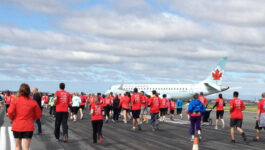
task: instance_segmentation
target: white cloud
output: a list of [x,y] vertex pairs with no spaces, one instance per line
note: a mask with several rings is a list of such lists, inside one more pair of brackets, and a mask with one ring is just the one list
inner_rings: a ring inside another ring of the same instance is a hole
[[83,14],[74,16],[69,16],[64,19],[61,23],[60,21],[60,26],[69,30],[75,31],[81,34],[96,35],[112,38],[124,39],[131,40],[178,40],[197,39],[201,39],[207,35],[207,31],[203,27],[184,18],[167,13],[166,12],[152,15],[144,16],[141,17],[136,15],[130,14],[118,14],[117,12],[109,11],[108,12],[102,9],[93,9]]
[[250,26],[248,25],[257,26],[264,26],[265,22],[264,19],[265,15],[265,11],[263,7],[265,5],[265,1],[261,0],[254,0],[256,1],[250,0],[218,0],[214,1],[210,0],[184,0],[186,1],[180,0],[157,0],[158,2],[165,3],[173,10],[178,11],[184,14],[195,18],[199,21],[213,22],[217,22],[229,24],[233,24],[239,26]]

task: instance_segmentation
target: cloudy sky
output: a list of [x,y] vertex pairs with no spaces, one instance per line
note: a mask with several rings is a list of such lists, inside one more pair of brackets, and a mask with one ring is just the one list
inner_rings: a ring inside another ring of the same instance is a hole
[[[259,97],[261,92],[265,90],[265,17],[264,0],[180,0],[44,0],[0,0],[0,90],[10,89],[17,90],[21,82],[29,83],[33,87],[38,87],[42,91],[52,92],[58,89],[58,82],[67,82],[67,91],[103,92],[113,84],[119,84],[123,80],[127,83],[196,83],[206,78],[221,57],[228,56],[228,60],[223,84],[232,87],[243,87],[238,89],[245,98]],[[228,97],[233,90],[225,92]]]

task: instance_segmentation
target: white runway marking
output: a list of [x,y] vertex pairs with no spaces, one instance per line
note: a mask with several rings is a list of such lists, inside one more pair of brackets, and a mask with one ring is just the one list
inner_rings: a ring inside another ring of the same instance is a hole
[[11,149],[11,150],[15,150],[15,141],[14,137],[12,133],[14,132],[11,131],[11,127],[8,127],[9,136],[10,142],[11,147],[10,145]]
[[6,150],[6,131],[5,127],[1,127],[0,134],[0,150]]

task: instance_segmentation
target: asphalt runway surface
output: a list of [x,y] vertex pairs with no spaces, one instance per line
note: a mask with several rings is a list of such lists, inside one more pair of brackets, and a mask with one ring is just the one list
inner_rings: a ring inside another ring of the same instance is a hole
[[[92,145],[92,131],[90,118],[88,114],[88,110],[85,110],[84,120],[79,120],[75,122],[68,120],[69,130],[69,140],[67,143],[61,142],[56,142],[53,132],[54,130],[54,118],[48,114],[48,110],[44,110],[42,119],[43,135],[38,135],[34,134],[31,144],[31,150],[162,150],[160,149],[169,150],[191,150],[193,142],[190,141],[191,136],[189,134],[189,123],[184,116],[183,120],[176,119],[173,121],[160,122],[160,130],[153,132],[150,127],[150,124],[143,124],[142,129],[144,130],[133,132],[131,130],[132,126],[131,122],[124,124],[121,120],[116,123],[111,122],[103,124],[103,131],[104,143],[102,144]],[[229,116],[228,112],[225,112],[226,127],[223,129],[214,130],[214,126],[202,126],[202,141],[199,142],[199,148],[203,150],[260,150],[265,148],[265,140],[264,131],[261,132],[261,142],[253,142],[252,139],[255,135],[254,124],[255,126],[255,113],[244,113],[244,117],[243,128],[247,136],[249,143],[247,144],[243,141],[240,135],[236,131],[236,143],[234,144],[230,143],[231,140],[229,126]],[[10,150],[13,142],[14,142],[12,131],[10,131],[11,124],[9,119],[5,115],[3,107],[0,111],[0,150]],[[214,110],[211,114],[211,118],[213,118],[213,122],[215,122],[215,113]]]

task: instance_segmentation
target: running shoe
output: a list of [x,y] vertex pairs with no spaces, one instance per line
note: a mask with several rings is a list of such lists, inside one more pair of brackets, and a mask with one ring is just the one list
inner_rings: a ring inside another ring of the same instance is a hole
[[139,123],[138,128],[138,130],[141,131],[142,129],[141,130],[141,125]]
[[133,126],[132,131],[135,132],[136,128],[135,130],[135,126],[134,128]]
[[215,125],[214,129],[218,130],[218,127],[216,126]]
[[66,135],[64,135],[64,142],[68,142],[68,136]]
[[102,143],[103,145],[103,137],[101,135],[99,139],[101,145]]
[[231,143],[235,144],[235,140],[231,140]]
[[202,140],[202,135],[200,133],[198,136],[199,140]]

